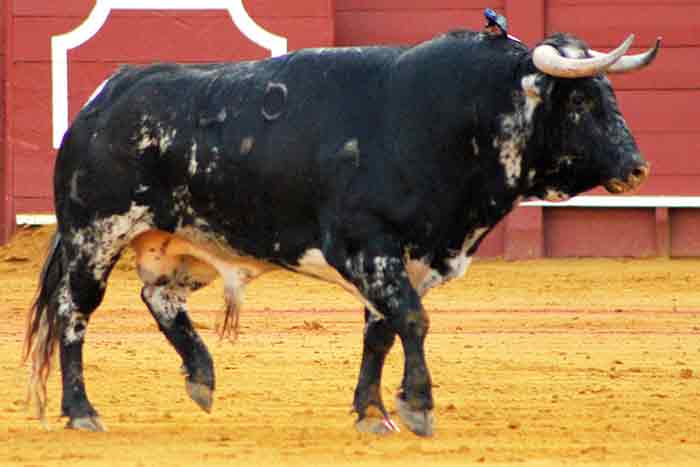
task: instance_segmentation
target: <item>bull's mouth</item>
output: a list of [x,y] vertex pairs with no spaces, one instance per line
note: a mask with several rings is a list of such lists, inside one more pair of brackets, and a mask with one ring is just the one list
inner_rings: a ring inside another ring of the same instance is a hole
[[566,201],[570,199],[570,195],[561,191],[551,189],[547,189],[543,197],[544,200],[550,202],[562,202]]
[[650,169],[648,163],[633,170],[628,177],[626,181],[618,178],[611,179],[604,184],[605,189],[612,194],[620,194],[633,192],[641,186],[649,176]]

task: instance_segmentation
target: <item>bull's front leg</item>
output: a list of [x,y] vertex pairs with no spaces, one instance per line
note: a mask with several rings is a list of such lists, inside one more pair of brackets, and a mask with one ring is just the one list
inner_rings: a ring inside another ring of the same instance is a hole
[[378,319],[365,307],[365,323],[362,360],[358,384],[356,388],[353,406],[358,415],[356,426],[358,431],[379,434],[384,434],[400,430],[390,418],[382,400],[381,391],[381,376],[385,360],[395,340],[395,333],[386,320]]
[[[428,331],[429,322],[418,295],[410,282],[397,246],[383,242],[355,254],[345,261],[343,272],[355,285],[367,301],[371,312],[378,318],[386,321],[386,329],[399,335],[403,346],[405,363],[402,387],[397,397],[398,411],[401,418],[411,431],[422,436],[430,436],[433,432],[433,405],[431,381],[424,354],[424,341]],[[371,385],[373,375],[371,365],[378,363],[378,352],[363,360],[363,368],[367,370]],[[358,390],[362,393],[362,374]],[[374,376],[382,369],[380,364]],[[373,390],[366,391],[371,398]],[[374,390],[378,394],[379,388]]]

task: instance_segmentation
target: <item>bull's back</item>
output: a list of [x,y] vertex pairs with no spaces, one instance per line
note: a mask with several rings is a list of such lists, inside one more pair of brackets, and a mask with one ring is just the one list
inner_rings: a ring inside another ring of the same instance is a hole
[[183,222],[183,216],[200,217],[246,243],[272,236],[318,237],[317,220],[324,199],[321,160],[332,156],[346,141],[373,133],[378,123],[373,108],[381,98],[381,76],[394,51],[390,49],[307,50],[279,58],[256,62],[202,65],[163,64],[140,68],[124,68],[108,81],[101,93],[82,110],[68,132],[57,162],[57,198],[65,199],[75,171],[81,171],[94,180],[105,180],[90,187],[90,209],[110,205],[104,211],[127,209],[131,202],[159,207],[156,219],[159,228],[170,230]]

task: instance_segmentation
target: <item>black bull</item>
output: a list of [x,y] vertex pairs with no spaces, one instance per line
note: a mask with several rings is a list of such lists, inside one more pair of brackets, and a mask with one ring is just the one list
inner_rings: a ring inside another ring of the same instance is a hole
[[572,36],[555,34],[533,50],[509,39],[462,31],[446,34],[412,48],[380,47],[304,50],[266,61],[188,66],[165,64],[120,70],[79,114],[64,137],[57,157],[54,184],[58,228],[41,276],[38,297],[30,315],[24,356],[34,362],[30,389],[43,420],[46,406],[46,381],[55,347],[59,348],[63,393],[61,408],[70,428],[100,430],[104,428],[86,394],[82,365],[83,342],[89,318],[102,299],[111,269],[126,246],[136,249],[143,299],[163,333],[182,358],[189,395],[205,410],[211,409],[215,380],[211,356],[187,317],[187,295],[221,275],[225,284],[226,313],[221,333],[235,330],[245,285],[268,270],[284,268],[340,284],[364,303],[366,321],[361,369],[353,403],[359,430],[383,433],[397,429],[381,399],[380,382],[384,359],[398,334],[405,354],[404,377],[396,400],[402,421],[416,434],[429,435],[433,430],[431,379],[423,352],[429,321],[420,299],[429,289],[464,273],[482,238],[524,197],[563,199],[602,184],[613,193],[635,189],[649,172],[617,107],[606,73],[631,71],[652,61],[659,45],[643,54],[626,56],[632,38],[610,54],[597,53]]

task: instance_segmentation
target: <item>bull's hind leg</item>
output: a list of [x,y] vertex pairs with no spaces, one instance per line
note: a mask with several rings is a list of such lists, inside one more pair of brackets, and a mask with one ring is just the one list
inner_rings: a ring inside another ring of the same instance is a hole
[[[59,219],[59,232],[54,236],[49,253],[40,277],[40,283],[36,301],[30,310],[29,321],[25,342],[25,358],[32,357],[32,371],[29,396],[37,401],[40,419],[45,422],[46,396],[46,384],[55,348],[59,348],[63,395],[61,406],[63,415],[69,418],[67,426],[71,428],[100,431],[105,429],[87,396],[83,372],[83,346],[88,322],[91,314],[100,304],[103,298],[109,274],[130,239],[148,227],[149,211],[145,206],[132,205],[126,212],[104,217],[94,216],[90,222],[82,226],[66,225],[67,219],[86,217],[72,212]],[[68,212],[71,205],[64,205],[64,211]]]
[[[95,283],[91,278],[85,277],[76,278],[72,274],[68,281],[72,286],[62,285],[58,293],[58,309],[59,329],[62,329],[60,345],[60,361],[63,393],[61,406],[62,416],[70,418],[66,427],[93,431],[104,431],[105,427],[87,397],[84,381],[83,368],[83,348],[85,335],[90,316],[101,300],[105,288]],[[87,293],[94,296],[86,301]],[[77,294],[73,294],[77,290],[81,291]]]
[[359,431],[380,434],[388,433],[399,430],[395,423],[391,420],[383,403],[381,393],[381,376],[385,360],[395,340],[395,332],[385,320],[378,319],[365,307],[365,324],[362,360],[358,384],[356,388],[353,406],[358,415],[356,426]]
[[60,339],[59,343],[63,393],[61,406],[63,415],[69,418],[67,428],[94,431],[105,431],[104,426],[86,394],[83,370],[83,348],[88,322],[92,313],[100,304],[103,298],[109,274],[126,244],[120,241],[99,240],[93,236],[95,241],[83,244],[77,242],[65,247],[68,269],[68,273],[60,283],[55,295],[57,303],[57,321]]
[[206,285],[216,277],[216,271],[206,264],[190,256],[168,255],[168,245],[171,239],[165,234],[153,232],[145,234],[133,243],[137,256],[139,274],[144,283],[141,296],[158,325],[160,330],[182,358],[186,381],[186,389],[190,397],[205,411],[211,411],[215,386],[215,378],[212,358],[205,344],[194,328],[188,315],[186,305],[187,299],[192,292]]

